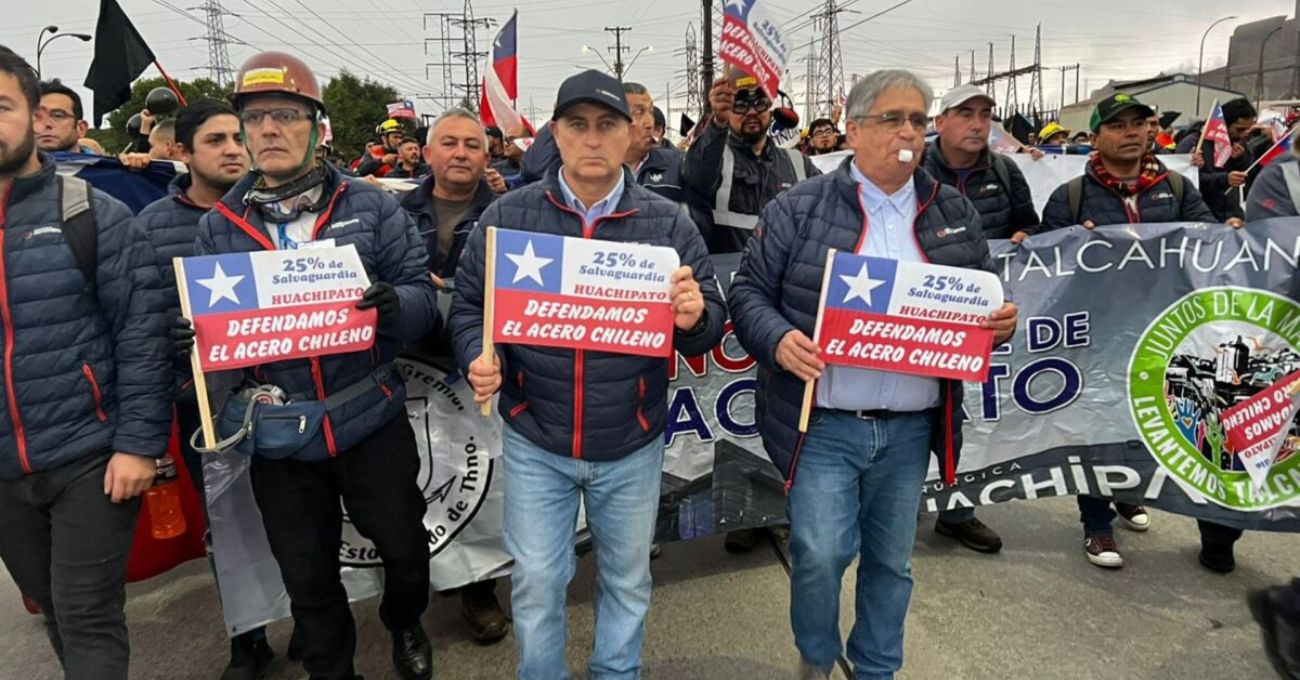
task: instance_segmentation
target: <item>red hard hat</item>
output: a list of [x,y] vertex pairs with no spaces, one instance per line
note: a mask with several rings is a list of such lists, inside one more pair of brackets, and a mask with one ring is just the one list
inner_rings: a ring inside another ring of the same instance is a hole
[[285,94],[306,100],[316,105],[322,112],[326,109],[317,79],[311,70],[301,59],[282,52],[270,51],[257,54],[245,61],[237,72],[232,102],[236,109],[240,108],[241,101],[248,96],[258,94]]

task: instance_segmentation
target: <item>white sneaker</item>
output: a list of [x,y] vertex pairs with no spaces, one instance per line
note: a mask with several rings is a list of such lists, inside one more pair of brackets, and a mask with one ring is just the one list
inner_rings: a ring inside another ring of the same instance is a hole
[[829,680],[829,673],[809,663],[801,658],[795,678],[798,680]]
[[1123,567],[1123,559],[1118,550],[1114,537],[1108,533],[1086,536],[1084,543],[1085,553],[1089,562],[1100,567],[1112,569],[1117,569]]
[[1118,515],[1123,521],[1126,528],[1132,531],[1139,532],[1145,532],[1150,528],[1151,520],[1149,515],[1144,507],[1140,505],[1130,505],[1117,503],[1115,507]]

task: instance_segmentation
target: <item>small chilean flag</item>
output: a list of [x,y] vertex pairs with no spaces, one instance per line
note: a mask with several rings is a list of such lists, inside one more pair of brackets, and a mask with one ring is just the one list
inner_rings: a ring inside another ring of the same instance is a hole
[[1223,168],[1232,155],[1232,145],[1221,106],[1216,101],[1209,119],[1205,125],[1202,136],[1202,142],[1207,141],[1214,143],[1214,149],[1213,165],[1217,168]]
[[480,118],[485,126],[496,126],[503,130],[521,125],[531,131],[532,127],[515,109],[518,94],[517,57],[517,11],[506,23],[493,41],[486,65],[480,104]]
[[1257,163],[1261,166],[1266,166],[1274,160],[1291,151],[1295,130],[1293,127],[1292,131],[1286,134],[1267,151],[1261,157]]

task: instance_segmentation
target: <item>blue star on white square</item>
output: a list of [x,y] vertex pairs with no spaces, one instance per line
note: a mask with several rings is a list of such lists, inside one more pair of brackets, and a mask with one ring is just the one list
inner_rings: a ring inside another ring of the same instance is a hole
[[194,279],[196,283],[208,289],[210,293],[208,307],[212,307],[222,300],[228,300],[236,304],[240,303],[234,289],[245,277],[241,275],[227,275],[223,270],[219,261],[215,266],[212,277],[204,279]]
[[517,283],[526,278],[534,281],[539,285],[545,285],[542,276],[542,269],[555,260],[551,258],[539,257],[535,253],[531,238],[527,243],[522,254],[506,253],[506,257],[517,266],[511,283]]
[[856,275],[839,275],[841,280],[849,287],[842,303],[847,303],[854,299],[861,299],[868,307],[873,305],[871,297],[872,291],[887,282],[871,278],[865,261]]

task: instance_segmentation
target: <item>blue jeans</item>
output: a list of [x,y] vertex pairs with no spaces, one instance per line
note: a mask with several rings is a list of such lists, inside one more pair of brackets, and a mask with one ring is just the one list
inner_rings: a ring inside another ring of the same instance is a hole
[[855,556],[860,560],[856,578],[855,622],[848,640],[848,654],[858,680],[890,679],[902,665],[904,623],[913,586],[910,558],[917,526],[916,514],[928,465],[931,419],[929,411],[867,421],[846,412],[815,410],[797,462],[796,476],[788,498],[788,512],[791,522],[791,618],[796,644],[804,660],[828,671],[841,653],[839,615],[842,575]]
[[512,605],[519,660],[517,675],[520,680],[561,680],[569,677],[565,663],[565,598],[575,567],[574,539],[579,503],[582,499],[593,540],[597,571],[594,648],[587,667],[591,680],[632,680],[639,677],[646,616],[652,595],[649,555],[655,527],[665,447],[660,437],[618,461],[592,462],[554,454],[534,445],[507,425],[503,429],[505,484],[504,536],[506,549],[515,560],[512,573]]

